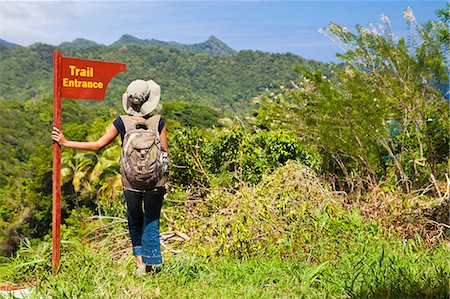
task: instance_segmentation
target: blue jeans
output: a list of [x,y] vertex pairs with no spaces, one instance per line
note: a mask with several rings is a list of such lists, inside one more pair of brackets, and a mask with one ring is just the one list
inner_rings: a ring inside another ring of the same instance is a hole
[[160,232],[159,223],[160,215],[164,194],[164,187],[155,191],[136,192],[124,189],[124,195],[127,207],[127,212],[128,226],[133,248],[133,254],[136,256],[142,256],[143,263],[147,265],[157,265],[162,264],[162,259],[160,245]]

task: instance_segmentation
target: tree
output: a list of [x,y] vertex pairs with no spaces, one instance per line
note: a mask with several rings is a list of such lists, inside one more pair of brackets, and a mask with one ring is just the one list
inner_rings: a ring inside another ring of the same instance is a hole
[[263,120],[274,118],[271,122],[276,124],[276,119],[285,119],[291,126],[298,126],[299,135],[322,148],[325,162],[330,161],[327,169],[333,172],[332,165],[337,165],[348,182],[352,182],[351,178],[358,176],[364,179],[366,183],[375,183],[388,179],[391,173],[406,191],[422,187],[429,182],[434,183],[437,176],[445,173],[440,171],[448,161],[448,142],[448,113],[447,90],[441,88],[448,82],[448,58],[445,51],[449,46],[443,44],[448,38],[448,27],[443,27],[441,22],[448,23],[448,16],[439,22],[429,22],[424,25],[417,24],[411,10],[407,9],[404,14],[410,27],[408,39],[395,37],[388,18],[382,15],[380,24],[367,28],[357,25],[355,34],[340,25],[332,23],[323,31],[348,48],[346,52],[337,56],[346,63],[334,67],[331,79],[318,72],[308,72],[297,69],[302,75],[300,82],[279,95],[264,99],[262,109],[258,116],[258,125],[266,125]]

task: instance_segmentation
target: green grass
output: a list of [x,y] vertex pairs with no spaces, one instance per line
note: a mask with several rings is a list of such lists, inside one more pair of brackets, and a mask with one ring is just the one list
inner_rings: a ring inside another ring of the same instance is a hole
[[0,270],[2,283],[21,283],[36,279],[35,293],[36,297],[69,298],[320,298],[449,298],[449,266],[448,262],[449,250],[446,245],[438,246],[432,249],[426,249],[412,242],[374,242],[370,240],[354,251],[350,250],[340,252],[338,259],[328,260],[318,251],[315,256],[281,258],[277,256],[242,258],[233,257],[210,259],[185,254],[175,255],[166,255],[163,270],[156,275],[133,277],[134,263],[133,257],[129,254],[120,259],[113,259],[109,251],[103,250],[93,250],[87,245],[75,239],[62,244],[62,256],[60,272],[55,276],[51,276],[51,247],[49,243],[40,243],[36,246],[24,242],[15,259],[3,260]]

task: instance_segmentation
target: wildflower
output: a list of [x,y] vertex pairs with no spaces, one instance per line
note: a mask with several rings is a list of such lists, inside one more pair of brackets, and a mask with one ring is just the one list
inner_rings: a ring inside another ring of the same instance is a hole
[[348,67],[345,68],[345,73],[352,78],[353,78],[355,74],[353,70]]
[[368,34],[366,35],[371,34],[371,31],[368,29],[363,27],[363,29],[362,27],[360,31],[362,35],[363,34]]
[[390,21],[388,17],[383,14],[380,16],[381,21],[383,21],[385,23],[390,24]]
[[376,28],[373,24],[370,24],[370,26],[372,29],[371,33],[374,35],[379,35],[379,34]]
[[404,18],[413,23],[417,22],[416,21],[416,19],[414,15],[413,14],[412,8],[410,7],[408,7],[405,11],[403,17],[404,15]]

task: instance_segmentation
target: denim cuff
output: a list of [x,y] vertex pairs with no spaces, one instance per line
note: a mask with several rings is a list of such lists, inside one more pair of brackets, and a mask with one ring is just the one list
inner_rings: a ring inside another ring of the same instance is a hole
[[142,246],[134,246],[133,249],[133,255],[136,256],[142,256]]
[[162,257],[161,252],[159,248],[154,248],[150,250],[143,250],[143,260],[144,264],[149,265],[161,265],[162,263]]

